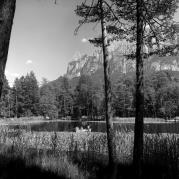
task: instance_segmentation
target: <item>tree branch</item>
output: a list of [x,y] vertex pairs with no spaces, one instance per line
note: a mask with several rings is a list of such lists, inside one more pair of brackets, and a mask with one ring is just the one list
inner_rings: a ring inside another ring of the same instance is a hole
[[[79,26],[76,28],[74,34],[77,35],[78,31],[82,25],[86,22],[92,9],[93,7],[94,9],[93,5],[95,0],[92,0],[89,11],[88,12],[85,18],[82,22],[80,22]],[[86,4],[86,0],[85,1],[85,2],[81,4],[84,5]],[[100,1],[98,1],[97,6],[99,2]]]

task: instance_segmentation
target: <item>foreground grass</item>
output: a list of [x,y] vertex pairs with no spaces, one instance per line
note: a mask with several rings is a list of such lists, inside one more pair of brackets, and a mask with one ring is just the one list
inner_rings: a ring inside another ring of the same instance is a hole
[[[46,178],[102,178],[110,178],[109,174],[109,170],[107,166],[108,161],[107,152],[107,145],[106,134],[102,133],[86,133],[52,132],[33,132],[26,130],[14,130],[3,127],[0,131],[0,143],[2,143],[0,154],[0,161],[3,161],[4,165],[0,163],[1,168],[6,174],[15,172],[16,177],[21,179],[22,175],[18,175],[17,171],[21,171],[21,169],[25,169],[25,171],[37,171],[37,176],[45,174]],[[148,134],[143,138],[145,139],[144,152],[143,178],[148,179],[174,179],[179,177],[179,135],[159,134]],[[132,164],[133,138],[133,132],[117,132],[115,136],[115,141],[116,157],[117,163],[115,169],[116,178],[134,178],[133,175],[134,172]],[[7,172],[13,168],[17,161],[16,170],[12,172]],[[9,178],[5,175],[0,173],[0,178]]]
[[55,172],[44,169],[42,167],[35,164],[31,164],[27,162],[27,159],[17,156],[13,153],[6,155],[8,154],[1,153],[0,158],[0,178],[3,179],[13,179],[19,178],[17,179],[22,179],[27,178],[25,179],[36,178],[41,178],[46,179],[50,178],[59,179],[64,179],[67,178],[63,176],[63,173],[59,175],[56,173]]
[[14,146],[9,146],[1,145],[0,158],[0,177],[1,179],[6,178],[41,178],[41,177],[46,179],[53,178],[60,178],[64,179],[68,178],[75,179],[77,178],[82,179],[86,178],[90,175],[86,172],[84,173],[78,166],[78,165],[73,163],[68,157],[67,159],[67,154],[62,154],[54,153],[54,151],[50,150],[46,150],[26,149],[19,149],[18,147]]

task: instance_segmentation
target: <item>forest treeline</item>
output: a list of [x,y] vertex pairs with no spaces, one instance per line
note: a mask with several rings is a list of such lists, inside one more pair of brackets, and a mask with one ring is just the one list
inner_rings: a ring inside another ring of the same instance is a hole
[[[40,86],[33,71],[32,72],[15,80],[13,87],[10,87],[7,80],[5,80],[2,96],[0,104],[1,110],[1,117],[13,117],[36,116],[43,116],[52,119],[65,117],[65,119],[77,119],[86,116],[93,120],[99,119],[104,119],[104,92],[103,73],[99,69],[96,73],[89,76],[84,75],[71,79],[66,78],[65,76],[61,77],[54,81],[50,82],[44,79]],[[144,84],[145,106],[145,117],[160,117],[168,119],[179,115],[179,72],[167,70],[165,71],[152,71],[145,72],[144,78],[145,80]],[[113,115],[121,117],[131,117],[135,116],[135,73],[129,73],[125,74],[112,74],[112,99]]]

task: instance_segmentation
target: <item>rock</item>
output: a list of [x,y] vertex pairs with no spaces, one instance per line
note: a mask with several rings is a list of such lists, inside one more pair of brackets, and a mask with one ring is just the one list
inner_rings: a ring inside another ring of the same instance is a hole
[[[71,79],[75,77],[79,77],[81,75],[90,75],[94,74],[97,70],[99,70],[103,68],[103,61],[102,52],[100,51],[96,51],[93,55],[89,56],[90,55],[82,55],[74,58],[68,65],[66,76],[67,77]],[[124,43],[122,47],[122,45],[117,48],[110,51],[110,59],[111,71],[112,73],[117,72],[123,73],[123,74],[136,71],[135,70],[135,60],[131,60],[126,58],[124,55],[125,54],[132,49],[131,51],[133,51],[133,47],[129,47],[129,45],[124,45]],[[169,56],[161,57],[154,55],[144,61],[144,68],[145,70],[152,69],[156,71],[167,70],[175,71],[179,71],[179,56]]]

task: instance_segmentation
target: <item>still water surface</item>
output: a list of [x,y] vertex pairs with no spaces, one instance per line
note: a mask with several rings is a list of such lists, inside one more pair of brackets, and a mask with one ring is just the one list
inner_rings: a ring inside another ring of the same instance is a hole
[[[103,122],[75,122],[77,121],[71,122],[65,122],[61,121],[59,122],[47,122],[35,124],[31,124],[30,127],[31,131],[50,131],[48,132],[55,131],[75,131],[75,127],[81,127],[86,128],[88,124],[92,130],[92,132],[106,132],[106,124]],[[147,133],[175,133],[179,134],[179,122],[175,122],[171,123],[148,123],[144,125],[144,132]],[[114,123],[114,126],[115,130],[122,131],[133,131],[134,129],[134,124],[132,123]],[[15,128],[19,128],[19,126],[15,126]]]

